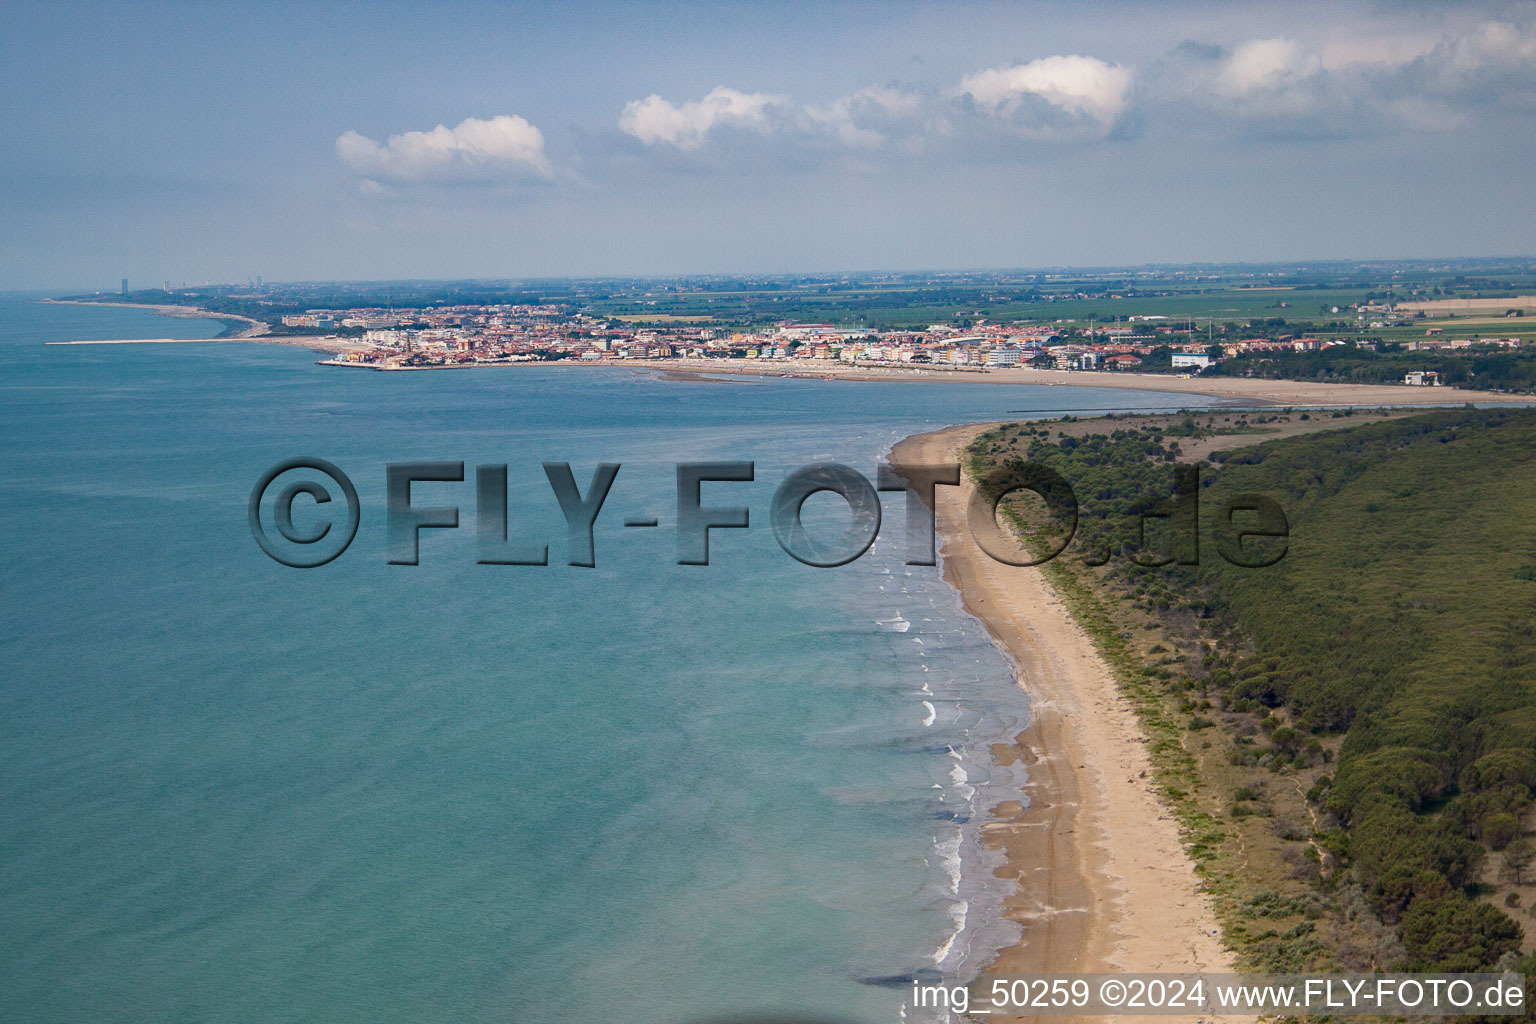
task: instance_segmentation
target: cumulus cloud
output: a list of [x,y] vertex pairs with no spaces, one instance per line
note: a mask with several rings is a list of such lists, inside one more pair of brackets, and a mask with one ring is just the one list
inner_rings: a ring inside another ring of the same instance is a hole
[[532,173],[545,177],[553,175],[541,131],[519,115],[500,115],[489,119],[467,118],[451,129],[441,124],[429,131],[412,131],[390,136],[383,145],[351,129],[336,139],[337,158],[354,172],[369,179],[416,181],[461,177],[499,176],[509,172]]
[[621,130],[644,144],[694,152],[705,147],[713,133],[725,126],[745,127],[804,156],[815,154],[898,152],[910,155],[926,152],[932,143],[955,134],[956,95],[970,99],[970,129],[983,135],[1060,139],[1107,136],[1128,107],[1132,71],[1092,57],[1054,55],[1011,68],[985,70],[965,78],[958,91],[872,85],[829,101],[806,102],[768,93],[749,93],[719,85],[701,99],[675,103],[655,94],[626,104],[617,123]]
[[918,112],[924,100],[916,94],[895,89],[870,87],[840,98],[826,106],[808,105],[804,108],[805,115],[812,123],[830,131],[845,145],[863,148],[877,147],[885,142],[891,125]]
[[1227,48],[1185,43],[1149,75],[1145,92],[1161,114],[1177,117],[1178,109],[1204,112],[1207,127],[1229,126],[1268,137],[1350,137],[1396,131],[1425,132],[1456,130],[1494,105],[1536,102],[1536,30],[1504,22],[1470,22],[1438,32],[1328,34],[1307,43],[1290,38],[1250,38]]
[[871,151],[893,140],[910,149],[911,142],[934,123],[933,96],[891,87],[867,87],[825,103],[803,103],[777,94],[747,93],[720,85],[699,100],[675,104],[656,94],[627,104],[619,119],[620,129],[648,146],[663,145],[687,152],[703,148],[715,130],[728,126],[746,127],[804,155],[821,149]]
[[1506,22],[1488,22],[1447,43],[1447,61],[1453,71],[1464,72],[1513,70],[1536,62],[1536,32],[1528,26],[1523,28]]
[[1224,94],[1235,96],[1293,87],[1326,74],[1352,74],[1383,82],[1396,73],[1415,68],[1441,80],[1456,76],[1513,71],[1536,63],[1536,32],[1505,22],[1484,22],[1451,34],[1385,34],[1331,38],[1310,49],[1289,38],[1255,39],[1240,43],[1226,56],[1216,84]]
[[1316,72],[1321,66],[1320,57],[1306,51],[1294,40],[1282,38],[1249,40],[1238,45],[1226,59],[1216,79],[1216,86],[1224,95],[1241,97],[1262,91],[1271,91],[1291,86]]
[[961,84],[961,93],[970,97],[977,107],[989,113],[1006,116],[1014,114],[1029,101],[1041,101],[1074,117],[1089,121],[1106,134],[1127,107],[1132,81],[1132,70],[1096,58],[1074,55],[1056,55],[1007,68],[987,69],[966,77]]
[[[655,94],[627,103],[618,120],[619,129],[648,147],[686,151],[712,150],[711,159],[731,160],[734,152],[715,138],[727,127],[747,128],[751,137],[798,161],[838,160],[848,167],[878,168],[885,156],[939,153],[946,148],[1005,159],[1017,154],[1019,142],[1079,143],[1157,133],[1189,138],[1334,139],[1398,132],[1451,131],[1485,120],[1492,108],[1536,108],[1536,24],[1468,17],[1439,21],[1432,30],[1411,22],[1298,25],[1293,35],[1244,38],[1225,43],[1193,39],[1133,67],[1082,54],[1059,54],[975,71],[948,88],[937,84],[869,87],[831,99],[797,99],[718,86],[701,98],[675,103]],[[736,136],[734,158],[748,159],[739,148],[748,139]]]
[[661,143],[683,150],[698,149],[712,129],[718,126],[734,124],[761,128],[767,126],[771,109],[783,103],[782,98],[765,94],[743,92],[719,85],[700,100],[689,101],[676,105],[656,94],[627,103],[619,119],[619,128],[648,146]]

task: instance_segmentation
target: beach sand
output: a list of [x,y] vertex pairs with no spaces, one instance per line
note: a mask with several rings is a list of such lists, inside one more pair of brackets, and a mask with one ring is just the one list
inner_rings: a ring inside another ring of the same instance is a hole
[[1420,387],[1397,384],[1366,385],[1345,383],[1217,377],[1187,377],[1119,371],[1062,371],[1015,367],[951,369],[937,368],[853,366],[832,361],[774,362],[674,359],[640,363],[617,361],[611,364],[662,373],[680,379],[700,379],[701,374],[735,374],[874,381],[911,381],[936,380],[993,384],[1021,384],[1113,388],[1213,396],[1235,405],[1375,407],[1401,405],[1460,405],[1466,403],[1536,403],[1536,395],[1479,391],[1448,387]]
[[[960,591],[966,609],[979,618],[1018,665],[1019,685],[1031,695],[1032,720],[1013,745],[999,745],[993,753],[1003,763],[1021,758],[1028,766],[1027,807],[1008,801],[997,808],[984,836],[1007,857],[998,875],[1017,879],[1018,888],[1005,902],[1005,915],[1023,926],[1023,941],[1003,951],[986,970],[993,973],[1128,971],[1156,972],[1233,971],[1231,956],[1222,944],[1215,915],[1181,843],[1177,825],[1152,788],[1152,769],[1135,716],[1087,634],[1079,628],[1039,568],[1007,566],[987,557],[963,527],[965,506],[973,487],[967,477],[960,487],[938,487],[936,512],[946,579]],[[968,425],[906,438],[893,450],[892,463],[954,463],[967,442],[988,425]]]

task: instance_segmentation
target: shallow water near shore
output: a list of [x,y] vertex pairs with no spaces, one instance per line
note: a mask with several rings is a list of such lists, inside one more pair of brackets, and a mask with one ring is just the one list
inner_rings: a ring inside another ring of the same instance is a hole
[[[45,348],[50,339],[206,336],[221,325],[121,309],[49,306],[0,295],[0,523],[9,627],[0,638],[0,919],[0,980],[10,1018],[32,1021],[494,1020],[680,1022],[745,1010],[893,1022],[903,1011],[904,977],[924,968],[962,975],[1012,934],[996,919],[1000,893],[975,839],[987,806],[1016,795],[1020,777],[992,765],[987,745],[1018,733],[1029,713],[1010,666],[933,567],[905,566],[903,499],[887,494],[881,537],[866,556],[838,569],[809,568],[782,552],[767,522],[773,489],[799,465],[841,461],[873,480],[878,459],[901,436],[951,423],[1113,409],[1156,411],[1209,404],[1196,396],[1076,388],[747,378],[703,383],[662,380],[626,369],[526,366],[474,373],[362,374],[316,366],[313,352],[253,344]],[[352,476],[364,509],[356,543],[332,564],[309,572],[282,567],[261,553],[246,527],[246,498],[267,467],[300,454],[328,459]],[[416,504],[459,506],[461,529],[422,532],[420,566],[386,565],[383,470],[388,462],[508,463],[512,533],[550,545],[548,567],[476,565],[473,481],[416,485]],[[709,567],[675,564],[676,462],[752,460],[754,482],[705,484],[705,505],[750,507],[751,529],[712,532]],[[568,461],[583,492],[597,462],[623,465],[596,526],[596,568],[566,566],[565,524],[539,462]],[[841,500],[821,494],[805,506],[810,528],[842,526]],[[624,529],[624,518],[656,516],[657,529]]]

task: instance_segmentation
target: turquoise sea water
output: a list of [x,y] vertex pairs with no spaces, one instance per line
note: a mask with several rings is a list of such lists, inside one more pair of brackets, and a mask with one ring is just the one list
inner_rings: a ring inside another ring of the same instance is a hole
[[[6,614],[0,656],[0,1018],[18,1021],[589,1021],[674,1024],[749,1010],[892,1022],[903,1012],[903,986],[879,983],[924,968],[962,975],[1009,935],[993,914],[999,895],[973,839],[983,809],[1019,783],[990,764],[985,744],[1022,727],[1029,709],[1007,663],[933,569],[903,565],[901,495],[888,495],[882,537],[866,557],[839,569],[807,568],[782,552],[768,527],[769,498],[790,470],[815,460],[841,460],[873,478],[877,458],[901,435],[954,422],[1111,409],[1182,408],[1190,397],[1070,388],[790,380],[664,381],[623,369],[554,366],[394,375],[318,367],[311,352],[239,343],[45,348],[42,341],[97,337],[199,337],[220,326],[127,310],[50,307],[0,295],[0,553]],[[473,481],[416,485],[416,503],[460,506],[461,530],[423,532],[420,566],[385,564],[384,464],[414,459],[509,464],[512,534],[550,544],[549,567],[476,565]],[[310,572],[282,567],[260,552],[247,527],[246,498],[269,465],[298,454],[330,459],[355,480],[364,511],[356,542],[333,563]],[[752,528],[714,532],[709,567],[675,565],[675,462],[755,460],[755,483],[706,484],[705,504],[750,506]],[[596,569],[565,566],[565,527],[539,462],[569,461],[583,490],[600,460],[623,465],[596,527]],[[807,503],[809,517],[833,517],[841,502],[824,494]],[[624,529],[624,517],[656,515],[658,529]]]

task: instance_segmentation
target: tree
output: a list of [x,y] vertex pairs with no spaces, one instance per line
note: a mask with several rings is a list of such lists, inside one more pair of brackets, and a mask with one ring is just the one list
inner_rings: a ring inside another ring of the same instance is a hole
[[1277,750],[1282,756],[1289,757],[1294,755],[1300,747],[1301,741],[1301,734],[1289,726],[1280,726],[1271,732],[1271,741]]
[[1502,849],[1519,837],[1521,830],[1519,819],[1507,812],[1496,812],[1488,815],[1483,820],[1481,830],[1483,839],[1494,850]]
[[1530,839],[1520,838],[1510,843],[1504,851],[1505,870],[1512,878],[1516,885],[1523,884],[1523,876],[1536,856],[1536,846]]
[[1489,968],[1507,953],[1519,950],[1523,932],[1518,924],[1502,912],[1485,904],[1471,902],[1462,892],[1452,891],[1438,897],[1416,899],[1403,917],[1400,933],[1410,961],[1410,971],[1470,972]]

